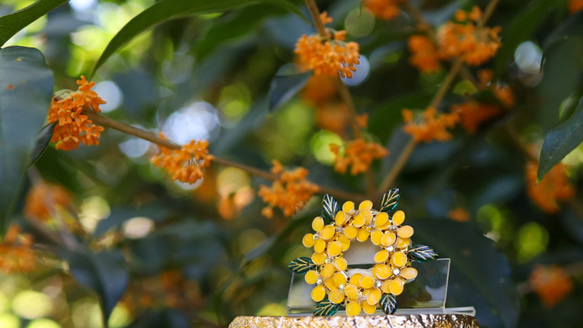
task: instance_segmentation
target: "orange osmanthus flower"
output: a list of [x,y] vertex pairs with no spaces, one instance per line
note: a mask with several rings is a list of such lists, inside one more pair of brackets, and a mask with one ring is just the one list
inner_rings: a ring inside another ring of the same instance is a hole
[[91,90],[96,82],[88,82],[83,75],[77,82],[79,86],[77,91],[65,93],[65,98],[57,97],[53,98],[48,114],[48,123],[58,122],[55,126],[51,140],[51,142],[56,143],[56,149],[70,150],[79,148],[79,142],[89,146],[99,144],[99,137],[104,128],[100,126],[95,125],[87,116],[82,113],[85,110],[92,110],[98,113],[101,111],[99,106],[105,102],[95,91]]
[[[172,149],[162,146],[158,146],[160,152],[156,155],[152,157],[150,161],[156,166],[165,170],[171,174],[173,180],[192,184],[204,177],[204,169],[209,166],[214,157],[208,154],[208,141],[204,140],[195,141],[191,140],[187,145],[183,145],[180,149]],[[161,132],[161,138],[167,139]]]
[[335,96],[337,92],[337,88],[335,83],[334,78],[326,75],[312,75],[308,80],[303,89],[301,95],[304,100],[313,105],[318,106],[324,105],[326,103]]
[[503,106],[508,109],[514,106],[514,95],[511,88],[507,85],[502,85],[493,81],[494,74],[492,70],[487,69],[483,69],[478,71],[478,77],[480,84],[480,89],[490,89]]
[[286,171],[280,162],[274,160],[271,172],[277,175],[278,179],[274,181],[271,187],[262,184],[259,189],[258,194],[268,206],[263,209],[262,214],[270,219],[273,215],[273,207],[279,207],[285,216],[290,217],[303,207],[313,194],[319,191],[318,186],[306,180],[309,171],[301,166],[293,170]]
[[529,283],[534,291],[539,297],[546,308],[551,308],[557,304],[569,294],[573,289],[573,283],[571,279],[562,268],[556,265],[552,265],[547,267],[538,264],[531,273],[529,279]]
[[460,207],[453,209],[448,212],[448,216],[451,220],[459,222],[467,222],[471,220],[470,214],[467,210],[461,207]]
[[43,182],[34,184],[27,194],[24,207],[24,215],[29,218],[44,221],[50,220],[55,212],[59,211],[73,205],[73,197],[66,189],[59,185],[52,185]]
[[413,35],[408,40],[408,47],[411,52],[411,56],[409,60],[412,65],[418,69],[421,73],[430,74],[439,72],[441,68],[438,56],[438,51],[436,47],[429,37],[420,35]]
[[438,52],[440,58],[447,59],[460,58],[469,65],[476,66],[480,65],[493,57],[501,46],[499,39],[500,27],[489,28],[485,27],[480,27],[476,24],[480,21],[482,14],[478,7],[474,7],[469,13],[459,9],[455,16],[455,21],[445,23],[437,30],[437,35],[439,47]]
[[[354,42],[344,42],[346,33],[345,31],[339,31],[332,33],[328,33],[328,40],[319,35],[303,35],[296,43],[295,52],[298,56],[299,64],[302,68],[314,70],[314,74],[319,75],[325,75],[337,77],[339,73],[342,77],[352,77],[353,72],[356,71],[355,65],[359,64],[359,45]],[[324,24],[332,21],[324,12],[322,16]]]
[[36,258],[35,253],[31,248],[33,241],[32,236],[28,234],[20,234],[20,229],[18,225],[11,225],[0,245],[0,271],[6,274],[17,273],[26,273],[34,271],[36,268]]
[[458,113],[439,114],[435,108],[428,108],[420,115],[415,115],[413,111],[406,109],[401,110],[404,121],[406,124],[403,128],[404,131],[412,136],[416,142],[447,141],[451,139],[452,137],[451,133],[447,131],[448,128],[452,128],[460,121],[460,117]]
[[568,167],[560,162],[556,165],[545,175],[541,181],[537,184],[537,179],[538,163],[530,161],[526,167],[526,190],[528,195],[535,204],[543,211],[549,213],[557,213],[560,209],[559,201],[567,200],[575,195],[575,188],[569,180],[567,173]]
[[400,11],[399,6],[398,8],[399,3],[406,2],[408,0],[363,0],[363,5],[367,8],[377,17],[386,20],[390,20],[394,18],[399,15]]
[[499,106],[492,104],[485,104],[474,101],[469,101],[464,103],[458,104],[452,106],[452,112],[458,113],[461,121],[461,124],[469,135],[475,133],[479,126],[483,123],[491,119],[500,115],[503,111]]
[[570,13],[573,14],[583,9],[583,0],[569,0],[568,4],[568,8]]
[[373,142],[366,142],[362,137],[349,142],[345,147],[343,154],[341,151],[341,146],[334,144],[330,144],[330,149],[335,155],[335,164],[334,168],[336,172],[345,173],[350,165],[350,174],[355,175],[365,172],[368,170],[374,159],[378,159],[388,155],[388,150],[380,144]]

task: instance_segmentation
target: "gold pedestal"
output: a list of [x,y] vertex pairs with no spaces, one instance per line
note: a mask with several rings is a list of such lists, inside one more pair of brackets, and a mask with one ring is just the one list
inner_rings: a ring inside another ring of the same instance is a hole
[[310,327],[325,328],[424,328],[479,328],[477,321],[474,317],[466,315],[442,314],[415,314],[413,315],[382,315],[360,316],[332,316],[328,317],[316,316],[293,316],[279,317],[257,316],[241,316],[234,319],[228,328],[306,328]]

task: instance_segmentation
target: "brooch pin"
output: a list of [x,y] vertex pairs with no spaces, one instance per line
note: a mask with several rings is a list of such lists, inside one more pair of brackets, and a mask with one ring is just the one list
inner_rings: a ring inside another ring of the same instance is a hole
[[[338,202],[331,195],[324,195],[321,216],[316,217],[312,222],[313,233],[309,233],[304,236],[302,242],[305,247],[314,249],[312,257],[301,257],[291,261],[288,267],[295,273],[305,275],[305,282],[314,286],[311,292],[311,299],[317,304],[313,314],[319,316],[331,316],[341,309],[345,310],[347,315],[353,316],[362,313],[373,314],[379,306],[386,314],[393,314],[398,306],[396,297],[402,293],[406,283],[413,281],[417,276],[417,270],[411,266],[411,262],[427,262],[435,260],[439,256],[434,250],[424,245],[411,246],[414,229],[408,225],[404,225],[405,213],[401,210],[395,211],[400,198],[400,191],[396,188],[383,194],[377,211],[370,200],[365,200],[356,207],[352,201],[345,202],[340,209]],[[379,249],[374,256],[374,263],[370,269],[351,269],[344,255],[354,241],[363,243],[369,241]]]

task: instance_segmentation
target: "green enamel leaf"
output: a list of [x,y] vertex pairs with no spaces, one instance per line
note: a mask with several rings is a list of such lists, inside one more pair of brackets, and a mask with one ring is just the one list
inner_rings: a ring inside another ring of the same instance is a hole
[[322,301],[318,303],[314,311],[314,315],[317,316],[331,316],[335,314],[338,310],[341,304],[337,304],[333,303],[326,298]]
[[408,251],[408,256],[411,261],[420,262],[428,262],[433,261],[437,259],[439,255],[431,248],[427,246],[423,245],[417,245]]
[[310,258],[305,257],[301,257],[291,261],[288,265],[288,268],[294,272],[300,274],[304,274],[310,270],[315,268],[315,265]]
[[394,188],[382,195],[380,202],[380,211],[385,212],[389,212],[395,209],[397,206],[399,202],[400,198],[400,191],[398,188]]
[[387,314],[393,314],[396,310],[398,306],[398,303],[396,297],[392,294],[383,294],[380,301],[380,305],[383,311]]
[[323,196],[322,205],[322,210],[321,214],[322,218],[326,221],[333,221],[336,215],[339,210],[339,207],[337,202],[331,195],[327,194]]

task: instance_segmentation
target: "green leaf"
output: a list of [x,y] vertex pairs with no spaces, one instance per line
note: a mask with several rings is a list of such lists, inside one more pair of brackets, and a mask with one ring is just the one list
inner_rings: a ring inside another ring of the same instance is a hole
[[431,248],[427,246],[423,245],[417,245],[410,249],[407,254],[408,254],[409,259],[412,261],[419,262],[428,262],[433,261],[437,259],[439,255]]
[[32,166],[42,155],[45,151],[50,143],[53,134],[54,128],[57,122],[52,122],[54,123],[47,124],[42,128],[37,137],[35,145],[30,158],[29,165],[27,166]]
[[61,255],[68,263],[73,277],[83,286],[97,293],[100,298],[103,314],[104,322],[107,322],[111,313],[127,288],[129,280],[129,275],[123,253],[117,250],[94,253],[89,250],[83,250],[81,251],[61,251]]
[[39,18],[55,8],[69,1],[67,0],[39,0],[33,4],[13,13],[0,17],[0,47],[6,43],[9,39],[21,30]]
[[331,195],[327,194],[323,196],[322,205],[322,210],[321,215],[324,220],[330,222],[328,221],[333,221],[336,215],[339,210],[339,207],[337,201]]
[[583,11],[580,11],[570,16],[567,20],[566,20],[548,36],[545,40],[543,47],[545,49],[547,49],[556,43],[562,41],[573,38],[583,38]]
[[455,222],[446,220],[416,220],[415,225],[415,241],[432,246],[440,250],[440,257],[451,257],[451,265],[447,305],[452,307],[473,305],[476,309],[476,317],[481,327],[500,328],[508,328],[515,327],[518,318],[519,308],[519,297],[512,279],[510,267],[506,258],[496,250],[493,242],[487,238],[471,224]]
[[467,80],[463,80],[455,85],[452,91],[453,93],[461,96],[474,95],[478,90],[471,81]]
[[583,140],[583,99],[581,99],[574,112],[567,120],[551,130],[546,134],[540,155],[537,177],[539,181],[543,178],[543,176],[564,158],[568,154],[578,146]]
[[8,219],[19,194],[22,178],[29,163],[36,142],[37,134],[45,120],[52,96],[53,86],[53,75],[51,70],[47,68],[43,55],[37,49],[20,47],[9,47],[0,50],[0,192],[0,233],[4,232],[8,225]]
[[398,205],[400,198],[400,192],[399,188],[394,188],[382,195],[379,203],[380,211],[383,212],[389,212],[396,208]]
[[314,315],[317,316],[331,316],[335,314],[338,310],[341,304],[337,304],[333,303],[326,298],[322,301],[318,303],[314,311]]
[[215,13],[233,9],[249,5],[261,3],[268,3],[273,4],[294,12],[299,15],[303,16],[296,7],[286,0],[215,0],[211,1],[207,0],[163,0],[156,3],[143,11],[128,22],[111,40],[101,55],[96,64],[91,75],[95,73],[98,68],[102,66],[104,62],[122,47],[128,43],[141,33],[156,25],[169,20],[193,15]]
[[300,274],[304,274],[310,270],[314,269],[316,266],[310,258],[306,257],[301,257],[291,261],[288,265],[288,268],[294,272]]
[[380,301],[380,305],[383,311],[387,314],[393,314],[396,310],[398,306],[398,303],[396,297],[392,294],[383,294]]
[[268,106],[270,112],[272,112],[284,105],[288,101],[304,87],[312,73],[311,71],[305,72],[298,72],[294,65],[283,65],[278,71],[272,80],[268,94],[269,103]]

